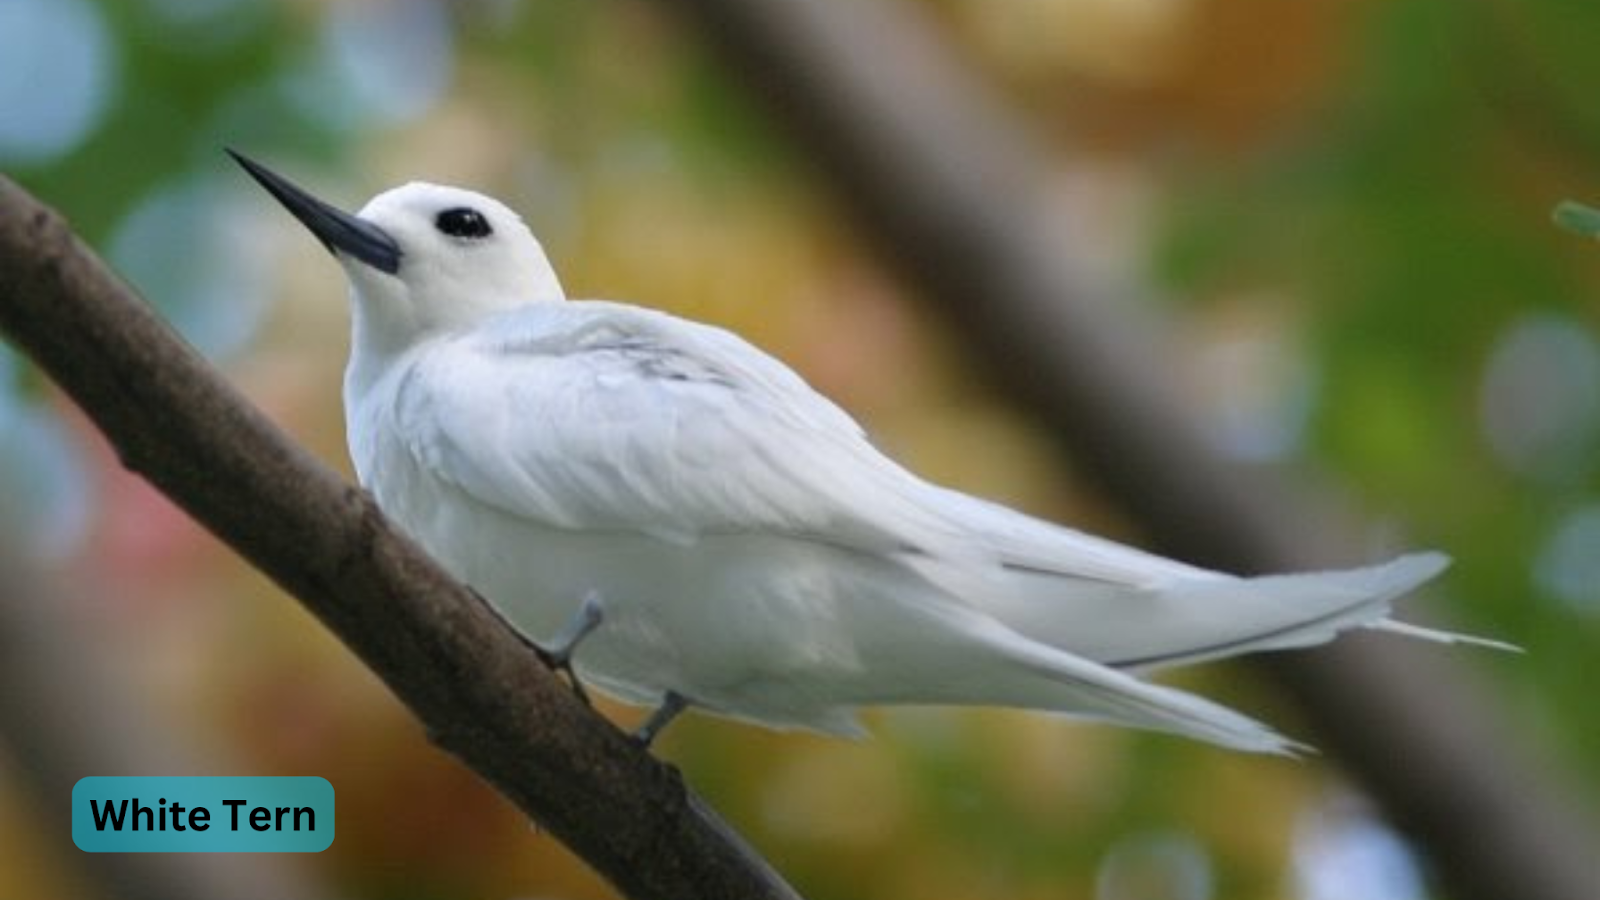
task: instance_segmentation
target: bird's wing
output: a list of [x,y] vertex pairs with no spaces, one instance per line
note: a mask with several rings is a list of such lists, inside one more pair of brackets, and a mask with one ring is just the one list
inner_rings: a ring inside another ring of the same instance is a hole
[[484,502],[522,518],[564,529],[633,531],[685,544],[707,534],[763,532],[787,534],[874,553],[917,552],[945,526],[921,500],[925,485],[878,453],[847,414],[809,388],[795,373],[727,331],[632,307],[590,301],[524,308],[497,318],[466,335],[442,341],[422,352],[395,391],[397,421],[409,450],[424,467]]
[[988,568],[1137,588],[1208,572],[1027,516],[996,504],[928,484],[876,451],[851,416],[812,389],[795,372],[728,331],[636,307],[589,301],[525,307],[425,353],[398,389],[398,423],[413,454],[425,467],[485,502],[515,515],[557,527],[642,532],[681,543],[712,533],[776,532],[865,552],[903,554],[920,566],[979,575]]

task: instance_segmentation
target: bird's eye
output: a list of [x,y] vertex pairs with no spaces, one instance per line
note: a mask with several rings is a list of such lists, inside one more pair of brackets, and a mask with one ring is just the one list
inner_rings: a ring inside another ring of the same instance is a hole
[[444,234],[460,238],[477,239],[489,236],[493,230],[485,216],[475,209],[463,207],[444,210],[436,216],[436,228]]

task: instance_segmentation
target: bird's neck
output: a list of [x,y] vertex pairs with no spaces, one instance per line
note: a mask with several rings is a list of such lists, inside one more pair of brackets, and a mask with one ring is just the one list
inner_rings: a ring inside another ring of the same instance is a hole
[[393,298],[382,298],[375,302],[358,294],[352,297],[351,311],[352,319],[350,355],[345,377],[346,399],[352,394],[365,394],[408,350],[425,342],[433,332],[447,330],[447,326],[430,321],[416,314],[409,306],[392,302]]

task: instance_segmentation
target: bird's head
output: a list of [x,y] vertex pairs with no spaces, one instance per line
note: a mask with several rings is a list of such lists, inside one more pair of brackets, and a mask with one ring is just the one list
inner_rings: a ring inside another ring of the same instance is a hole
[[464,189],[416,182],[380,193],[354,216],[320,200],[265,167],[231,151],[230,155],[333,253],[344,268],[352,288],[358,330],[369,331],[369,339],[403,345],[440,330],[468,326],[493,313],[532,302],[563,300],[563,290],[540,244],[512,210],[493,198]]

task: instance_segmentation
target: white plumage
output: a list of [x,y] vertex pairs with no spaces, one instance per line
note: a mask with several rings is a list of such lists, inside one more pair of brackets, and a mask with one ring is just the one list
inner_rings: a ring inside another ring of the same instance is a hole
[[774,726],[856,733],[855,707],[882,704],[957,704],[1023,707],[1172,732],[1240,749],[1283,753],[1295,746],[1261,724],[1194,695],[1138,680],[1131,672],[1252,651],[1319,644],[1352,627],[1387,627],[1447,642],[1457,636],[1392,623],[1389,602],[1439,573],[1448,559],[1426,552],[1365,569],[1244,579],[1198,569],[1049,523],[925,482],[877,452],[853,420],[780,363],[725,330],[610,301],[567,301],[541,247],[514,213],[490,197],[452,188],[416,183],[381,194],[351,218],[242,157],[239,161],[339,256],[352,285],[355,336],[344,391],[350,447],[361,480],[389,515],[535,641],[551,641],[587,597],[597,598],[604,620],[577,648],[574,661],[581,678],[630,703],[659,704],[671,696],[708,711]]

